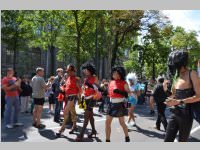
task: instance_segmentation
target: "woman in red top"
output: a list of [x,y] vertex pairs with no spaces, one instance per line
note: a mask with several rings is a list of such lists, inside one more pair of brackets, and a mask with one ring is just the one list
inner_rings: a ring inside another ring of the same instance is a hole
[[82,68],[84,76],[85,76],[83,87],[82,101],[83,100],[85,100],[86,106],[85,112],[84,115],[84,120],[83,127],[81,131],[79,136],[76,139],[77,142],[79,142],[83,140],[84,133],[88,124],[89,120],[92,128],[92,133],[87,136],[90,138],[92,138],[92,136],[97,134],[95,127],[93,113],[93,108],[95,105],[95,100],[94,102],[93,97],[97,89],[96,88],[98,85],[98,80],[96,76],[95,75],[95,68],[92,64],[88,63],[85,63]]
[[[62,136],[60,135],[64,132],[66,123],[70,112],[75,109],[75,104],[77,99],[78,99],[80,88],[80,82],[79,78],[75,76],[76,69],[74,65],[70,64],[69,64],[66,71],[68,75],[68,78],[66,79],[65,88],[65,93],[67,100],[67,106],[65,107],[64,114],[64,120],[60,130],[59,129],[59,133],[57,133],[57,136]],[[76,123],[76,119],[77,118],[73,119],[73,125],[71,131],[68,133],[73,134],[76,129],[77,129]]]
[[128,93],[130,93],[130,91],[127,83],[125,80],[126,73],[124,68],[122,67],[114,67],[112,71],[112,79],[109,84],[108,89],[110,99],[110,103],[109,103],[107,115],[106,120],[106,125],[105,129],[106,133],[106,142],[110,142],[111,126],[112,121],[113,117],[117,117],[121,126],[123,129],[125,136],[125,140],[126,142],[130,142],[130,137],[129,139],[128,131],[127,127],[125,123],[124,116],[128,114],[128,112],[126,108],[125,107],[124,101],[127,96],[128,98]]

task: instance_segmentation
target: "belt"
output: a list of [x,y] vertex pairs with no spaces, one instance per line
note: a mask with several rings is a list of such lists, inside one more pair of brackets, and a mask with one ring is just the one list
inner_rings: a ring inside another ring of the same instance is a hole
[[110,98],[110,102],[113,103],[119,103],[124,102],[124,98]]
[[85,97],[86,100],[93,98],[94,95],[90,95],[90,96]]
[[68,95],[68,97],[75,96],[77,96],[77,94],[70,94],[72,95]]

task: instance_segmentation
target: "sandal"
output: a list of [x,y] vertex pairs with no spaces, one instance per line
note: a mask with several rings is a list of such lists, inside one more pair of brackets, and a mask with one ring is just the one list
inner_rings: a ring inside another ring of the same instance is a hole
[[42,124],[38,124],[40,125],[36,125],[36,128],[40,129],[44,129],[46,126]]

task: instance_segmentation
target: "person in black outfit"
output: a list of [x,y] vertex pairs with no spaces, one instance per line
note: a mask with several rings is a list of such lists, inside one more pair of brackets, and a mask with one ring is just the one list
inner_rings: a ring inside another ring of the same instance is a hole
[[158,83],[155,88],[153,92],[153,96],[157,106],[157,110],[158,114],[156,124],[156,129],[160,130],[161,121],[163,125],[166,132],[167,125],[167,121],[165,116],[165,112],[166,106],[164,103],[164,102],[167,98],[167,93],[164,89],[163,85],[164,81],[164,78],[160,77],[159,79],[158,77]]
[[188,140],[192,126],[193,121],[192,108],[191,106],[197,102],[200,101],[200,81],[199,79],[196,71],[192,71],[187,68],[188,60],[188,52],[183,50],[177,50],[179,51],[174,51],[170,53],[168,60],[168,65],[171,75],[174,76],[174,82],[172,88],[172,95],[165,103],[169,106],[172,113],[171,117],[170,117],[164,141],[167,142],[173,142],[176,137],[176,136],[179,131],[179,136],[178,141],[181,142],[185,142]]

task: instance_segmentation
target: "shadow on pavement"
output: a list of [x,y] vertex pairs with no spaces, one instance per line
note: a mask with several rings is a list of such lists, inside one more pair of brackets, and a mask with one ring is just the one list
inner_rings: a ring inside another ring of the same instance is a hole
[[163,134],[157,133],[157,132],[144,129],[143,129],[136,125],[135,128],[136,126],[136,130],[132,129],[129,129],[129,131],[132,131],[141,133],[149,137],[153,137],[152,138],[154,137],[157,138],[164,139],[165,136],[163,132]]

